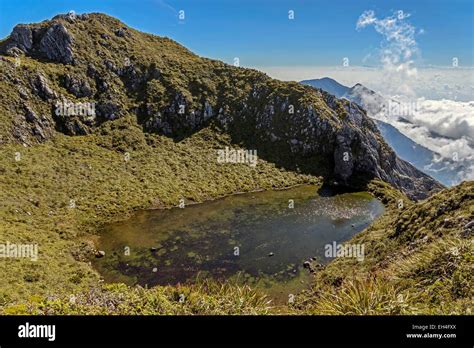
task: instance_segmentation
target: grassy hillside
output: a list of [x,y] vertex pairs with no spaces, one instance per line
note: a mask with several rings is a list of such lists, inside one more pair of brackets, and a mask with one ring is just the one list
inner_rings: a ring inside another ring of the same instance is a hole
[[[359,107],[300,84],[277,81],[255,70],[238,68],[197,56],[172,40],[138,32],[109,16],[93,14],[76,21],[63,17],[29,26],[39,36],[55,23],[63,25],[73,38],[74,64],[51,61],[35,45],[28,54],[0,55],[0,242],[39,244],[39,260],[0,259],[0,313],[160,314],[355,313],[468,313],[472,294],[472,230],[463,227],[473,219],[472,182],[444,191],[427,200],[415,203],[381,180],[371,180],[367,188],[387,205],[385,214],[351,242],[366,244],[366,260],[359,263],[350,259],[338,259],[316,272],[314,289],[298,296],[294,305],[275,308],[260,292],[233,284],[219,284],[207,281],[192,286],[143,288],[103,284],[90,264],[98,229],[104,223],[125,219],[138,209],[174,207],[183,199],[188,203],[199,202],[238,192],[289,187],[305,183],[319,183],[338,166],[341,173],[352,173],[352,167],[376,169],[383,177],[412,192],[417,190],[426,195],[441,188],[435,182],[400,162],[378,133],[374,124]],[[226,146],[258,148],[260,160],[257,166],[217,163],[215,151]],[[54,113],[55,102],[65,100],[96,103],[97,117],[91,121],[77,116],[63,117]],[[356,160],[349,167],[339,158],[346,149]],[[0,50],[9,45],[8,39],[0,43]],[[185,114],[177,112],[179,105],[185,105]],[[295,106],[295,115],[287,111],[289,105]]]
[[[217,105],[225,111],[238,109],[250,93],[261,88],[266,90],[262,103],[271,95],[289,98],[289,103],[296,105],[306,103],[314,106],[320,117],[329,118],[334,113],[321,97],[320,93],[307,86],[275,80],[256,70],[239,68],[219,61],[200,57],[170,39],[137,31],[114,18],[103,14],[91,14],[84,20],[69,21],[60,17],[50,21],[28,25],[34,30],[40,31],[54,23],[62,23],[73,38],[74,64],[61,64],[49,61],[35,51],[27,55],[20,55],[18,61],[14,57],[4,56],[0,59],[3,70],[0,75],[2,92],[0,122],[5,131],[1,133],[3,141],[14,140],[12,132],[7,126],[15,126],[14,110],[19,114],[23,113],[22,105],[26,103],[39,113],[50,114],[51,100],[64,98],[73,102],[95,102],[99,104],[116,105],[118,110],[117,117],[131,113],[139,115],[138,120],[141,124],[157,112],[178,101],[186,106],[183,119],[188,118],[190,112],[202,109],[204,104]],[[37,74],[45,76],[49,88],[57,94],[48,99],[29,93],[28,89]],[[89,87],[90,91],[77,94],[66,82],[67,76]],[[41,139],[25,135],[24,142],[33,143]],[[336,101],[337,106],[344,115],[343,101]],[[98,117],[96,126],[108,119]],[[174,137],[179,138],[187,134],[178,132]],[[24,97],[19,92],[19,87],[24,87]],[[87,132],[92,128],[84,126]],[[184,126],[180,131],[187,131]]]
[[[364,243],[366,252],[364,262],[349,258],[337,258],[325,267],[315,267],[314,282],[312,289],[297,295],[295,301],[287,306],[276,306],[261,292],[234,284],[205,281],[189,286],[144,288],[121,285],[102,285],[96,279],[88,284],[70,284],[71,280],[67,280],[59,290],[54,284],[48,284],[48,290],[11,301],[4,300],[2,312],[6,314],[32,313],[37,314],[266,314],[409,314],[472,314],[473,280],[473,248],[472,243],[473,227],[465,227],[474,217],[473,189],[474,183],[470,182],[439,193],[426,201],[415,203],[383,182],[374,182],[370,184],[370,191],[385,203],[387,210],[375,223],[346,243]],[[44,286],[45,277],[36,280]],[[185,299],[184,304],[180,299],[183,294]],[[71,288],[63,288],[68,282]]]
[[[407,163],[400,160],[383,139],[374,123],[358,105],[339,99],[319,90],[293,82],[278,81],[256,70],[242,68],[198,56],[170,39],[140,32],[128,27],[116,19],[103,14],[88,14],[74,17],[62,15],[41,23],[16,26],[7,40],[0,44],[0,64],[2,68],[0,76],[0,143],[16,142],[29,146],[49,140],[58,132],[69,135],[100,134],[109,127],[108,123],[127,118],[147,133],[156,133],[180,141],[211,124],[219,125],[231,138],[232,143],[252,149],[258,149],[259,157],[290,170],[298,170],[351,186],[375,177],[391,183],[412,197],[419,199],[439,190],[442,186]],[[87,103],[96,107],[93,115],[70,114],[58,113],[58,104]],[[115,140],[114,146],[120,152],[141,144]]]

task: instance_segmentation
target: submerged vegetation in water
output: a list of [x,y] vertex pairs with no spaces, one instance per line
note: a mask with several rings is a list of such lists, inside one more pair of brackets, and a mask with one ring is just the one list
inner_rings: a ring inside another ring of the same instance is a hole
[[[468,223],[474,218],[473,183],[464,183],[458,187],[443,191],[426,201],[414,203],[385,183],[373,182],[368,186],[371,192],[385,202],[387,210],[373,225],[351,239],[350,243],[365,243],[366,255],[363,263],[351,258],[338,258],[315,273],[312,288],[295,296],[294,300],[283,306],[277,306],[261,291],[231,282],[206,281],[192,285],[172,287],[157,286],[150,289],[120,285],[93,285],[90,290],[72,290],[72,296],[59,291],[55,294],[30,296],[28,300],[2,301],[2,314],[71,314],[145,314],[269,314],[273,313],[302,314],[466,314],[472,313],[473,267],[472,227]],[[414,219],[410,228],[396,229],[403,219]],[[422,230],[422,239],[409,240],[408,235]],[[433,230],[427,230],[426,226],[439,226]],[[402,200],[404,207],[399,208]]]

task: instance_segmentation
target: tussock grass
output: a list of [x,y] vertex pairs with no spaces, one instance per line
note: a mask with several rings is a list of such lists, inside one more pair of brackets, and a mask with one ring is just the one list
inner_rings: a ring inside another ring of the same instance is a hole
[[262,294],[246,286],[240,286],[231,282],[220,283],[215,281],[202,280],[196,284],[187,286],[162,286],[146,289],[138,286],[131,288],[123,284],[104,285],[76,295],[57,297],[32,297],[28,304],[20,304],[8,306],[3,309],[2,314],[64,315],[201,315],[216,315],[223,314],[246,315],[267,314],[271,311],[270,301]]
[[338,288],[323,291],[319,293],[309,311],[315,314],[340,315],[396,315],[410,312],[410,305],[407,296],[403,293],[402,288],[380,277],[369,277],[367,278],[357,278],[351,279]]
[[[31,147],[10,144],[0,147],[0,242],[23,243],[33,243],[39,245],[39,259],[35,262],[25,259],[2,259],[0,263],[0,298],[5,303],[25,301],[32,295],[49,296],[85,291],[98,284],[99,276],[89,265],[89,258],[93,257],[94,241],[98,229],[102,223],[126,219],[136,210],[150,208],[168,208],[178,205],[179,199],[184,198],[187,203],[200,202],[238,192],[288,187],[305,183],[318,183],[318,178],[286,171],[262,160],[255,168],[245,165],[221,165],[216,162],[216,150],[230,144],[228,137],[212,129],[204,129],[183,141],[177,142],[163,136],[145,134],[126,118],[106,127],[101,135],[70,137],[58,134],[54,140]],[[15,152],[21,153],[21,161],[15,161]],[[129,153],[129,161],[124,160],[125,151]],[[75,201],[75,208],[70,208],[71,199]],[[135,149],[132,144],[140,144]]]
[[[102,223],[125,219],[136,209],[173,207],[182,197],[188,202],[199,202],[238,192],[287,187],[305,183],[319,183],[318,178],[285,170],[270,163],[273,157],[281,162],[284,152],[274,145],[269,146],[266,162],[262,160],[256,168],[236,165],[218,165],[215,160],[215,150],[231,144],[247,142],[255,137],[255,127],[242,121],[232,139],[211,128],[206,128],[186,138],[185,134],[174,139],[143,132],[143,120],[137,111],[143,104],[157,112],[177,95],[182,95],[190,109],[200,109],[204,101],[221,105],[226,114],[242,111],[242,101],[258,89],[260,98],[252,99],[251,108],[260,109],[277,97],[295,105],[311,105],[320,118],[328,120],[337,128],[345,113],[340,100],[330,109],[322,93],[308,86],[274,80],[255,70],[238,68],[216,61],[199,57],[170,39],[141,33],[128,27],[126,37],[117,40],[114,31],[125,26],[117,20],[101,14],[93,14],[88,20],[72,25],[61,19],[75,38],[76,65],[68,66],[22,56],[20,67],[15,67],[12,57],[0,57],[0,241],[39,244],[40,258],[38,262],[17,259],[0,261],[0,306],[5,314],[35,313],[136,314],[267,314],[270,310],[265,299],[251,289],[227,284],[206,283],[188,287],[129,288],[123,285],[99,286],[99,277],[88,263],[97,229]],[[398,314],[406,313],[455,314],[472,313],[472,233],[464,234],[463,226],[474,219],[474,183],[470,182],[445,190],[422,202],[415,203],[386,183],[371,181],[367,188],[386,205],[386,212],[368,228],[353,238],[349,243],[364,243],[366,252],[364,263],[344,258],[335,260],[315,275],[313,290],[297,297],[298,301],[288,312],[323,314]],[[50,103],[31,93],[31,80],[39,73],[44,76],[54,92],[75,102],[115,102],[123,113],[120,119],[104,123],[87,136],[69,137],[55,131]],[[48,140],[35,138],[25,117],[25,103],[50,126]],[[89,98],[76,98],[60,83],[66,74],[89,83],[94,94]],[[133,64],[137,76],[153,75],[135,86],[130,85],[126,74],[118,74],[106,67],[105,61],[122,70],[127,59]],[[109,86],[107,93],[103,93],[87,72],[90,63]],[[311,158],[311,169],[322,170],[329,163],[323,158]],[[280,132],[292,134],[292,123],[283,117]],[[188,301],[183,304],[175,299],[180,292],[188,293]],[[80,302],[69,303],[68,294],[74,294]],[[14,161],[16,152],[21,153],[21,161]],[[130,161],[124,161],[125,152],[130,154]],[[69,208],[72,199],[77,208]],[[114,39],[104,39],[103,33]],[[397,208],[401,200],[404,208]]]

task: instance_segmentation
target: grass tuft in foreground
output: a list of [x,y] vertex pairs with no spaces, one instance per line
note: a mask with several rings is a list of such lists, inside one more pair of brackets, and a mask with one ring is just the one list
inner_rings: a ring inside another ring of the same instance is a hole
[[202,280],[196,284],[187,286],[162,286],[146,289],[138,286],[131,288],[123,284],[104,285],[76,295],[57,297],[43,297],[35,296],[26,304],[19,304],[4,308],[2,314],[62,315],[148,315],[152,314],[169,315],[207,315],[230,314],[250,315],[259,314],[269,314],[271,308],[270,303],[266,296],[246,286],[241,286],[227,282],[223,283],[206,280]]

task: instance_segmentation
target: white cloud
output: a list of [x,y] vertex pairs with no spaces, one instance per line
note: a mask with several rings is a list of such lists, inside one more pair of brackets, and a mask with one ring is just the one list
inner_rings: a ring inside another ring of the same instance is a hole
[[461,102],[450,100],[430,100],[418,99],[417,105],[418,107],[410,118],[413,123],[423,126],[432,131],[447,137],[458,139],[463,138],[469,139],[472,142],[474,138],[474,101],[468,102]]
[[[462,102],[450,100],[427,100],[423,98],[419,98],[413,102],[402,102],[414,107],[405,108],[404,110],[410,110],[400,115],[383,112],[373,117],[379,119],[391,124],[401,132],[414,141],[435,152],[441,156],[440,160],[447,159],[451,165],[455,167],[458,172],[458,178],[454,181],[467,180],[474,180],[474,102]],[[397,116],[401,116],[410,122],[403,122]]]
[[359,29],[366,27],[366,26],[374,24],[376,20],[374,11],[370,10],[366,11],[364,11],[364,12],[359,18],[356,26],[358,30]]
[[[439,136],[431,132],[440,130],[438,127],[438,120],[434,119],[433,122],[429,122],[431,117],[436,117],[436,114],[430,113],[423,113],[423,119],[416,120],[423,124],[422,125],[415,123],[407,123],[392,119],[384,119],[386,121],[394,126],[403,133],[414,141],[424,146],[433,151],[438,153],[445,158],[452,159],[456,157],[462,160],[467,159],[473,159],[474,149],[472,146],[472,140],[466,136],[464,136],[457,138],[449,138],[443,135]],[[445,131],[457,131],[459,123],[466,123],[466,119],[458,121],[455,121],[451,123],[444,123],[443,127]]]
[[379,60],[382,65],[384,74],[383,78],[391,95],[398,94],[411,95],[415,95],[411,85],[411,80],[417,76],[417,69],[414,62],[419,59],[420,53],[415,36],[417,31],[415,27],[406,20],[411,16],[401,10],[397,11],[392,15],[381,19],[376,17],[374,11],[370,10],[363,13],[358,20],[356,26],[358,30],[371,26],[373,26],[376,32],[382,35],[381,46],[379,50]]
[[[365,11],[360,17],[356,25],[357,30],[371,26],[382,36],[380,52],[381,71],[385,87],[374,89],[391,99],[395,97],[410,106],[416,106],[407,108],[410,112],[401,115],[411,123],[399,122],[397,115],[389,115],[387,121],[418,143],[438,153],[445,158],[451,159],[456,158],[463,162],[467,161],[467,167],[472,167],[474,152],[474,125],[473,76],[474,70],[470,69],[465,70],[467,78],[462,78],[456,69],[434,70],[426,69],[422,77],[414,65],[416,60],[421,54],[415,36],[417,32],[417,28],[406,20],[411,15],[399,10],[389,17],[378,19],[373,11]],[[420,86],[422,93],[420,98]]]

